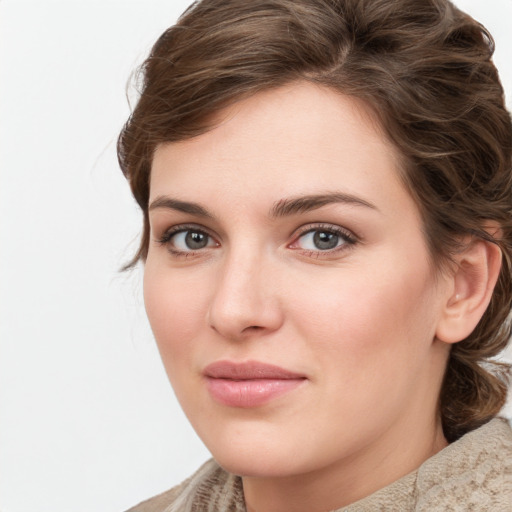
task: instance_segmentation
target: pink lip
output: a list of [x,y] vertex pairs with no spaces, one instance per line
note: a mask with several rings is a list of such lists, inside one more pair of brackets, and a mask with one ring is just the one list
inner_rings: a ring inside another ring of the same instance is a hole
[[256,407],[264,404],[300,386],[307,379],[304,375],[293,372],[274,365],[253,361],[242,363],[235,363],[227,361],[219,361],[207,366],[203,372],[207,380],[207,388],[212,397],[217,401],[228,406],[245,408]]

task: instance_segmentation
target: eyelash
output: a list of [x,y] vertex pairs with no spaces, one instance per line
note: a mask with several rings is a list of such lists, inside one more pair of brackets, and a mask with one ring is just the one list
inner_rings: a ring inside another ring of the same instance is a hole
[[[304,256],[318,258],[331,256],[338,253],[349,249],[360,241],[352,232],[338,226],[329,224],[309,224],[300,228],[293,236],[293,241],[287,247],[301,252]],[[176,250],[170,243],[173,237],[181,233],[192,232],[204,235],[215,241],[216,245],[220,245],[208,231],[198,225],[176,225],[167,230],[157,241],[160,245],[165,246],[170,253],[175,257],[187,258],[199,255],[202,249],[185,251],[181,250]],[[302,249],[293,247],[301,238],[310,233],[315,232],[333,234],[341,239],[343,243],[335,248],[323,250],[319,249],[315,250]]]
[[[317,258],[329,257],[348,250],[360,241],[353,233],[348,230],[332,224],[326,224],[309,224],[300,228],[298,233],[294,237],[294,241],[287,247],[301,251],[304,256]],[[298,242],[301,238],[310,233],[315,233],[328,233],[336,236],[340,238],[342,242],[341,245],[331,249],[323,250],[312,250],[296,248],[291,247]]]
[[183,251],[174,249],[170,243],[173,237],[181,233],[191,232],[203,234],[214,241],[214,237],[208,233],[208,231],[203,228],[196,225],[188,225],[176,225],[167,230],[157,241],[160,245],[165,246],[172,255],[176,257],[183,257],[185,258],[197,255],[202,249],[197,250]]

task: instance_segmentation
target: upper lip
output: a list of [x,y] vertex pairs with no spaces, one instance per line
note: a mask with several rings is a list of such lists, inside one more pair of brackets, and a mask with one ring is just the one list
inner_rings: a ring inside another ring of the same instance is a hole
[[270,379],[282,380],[289,379],[305,379],[305,375],[294,372],[274,365],[256,361],[250,361],[239,363],[228,361],[217,361],[205,367],[203,372],[206,377],[221,379],[238,380],[247,380]]

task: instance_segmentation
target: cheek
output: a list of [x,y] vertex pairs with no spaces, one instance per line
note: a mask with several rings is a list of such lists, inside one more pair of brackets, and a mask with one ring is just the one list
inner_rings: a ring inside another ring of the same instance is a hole
[[386,272],[380,267],[368,265],[366,273],[339,270],[323,283],[312,283],[303,289],[308,291],[296,296],[296,318],[302,337],[310,339],[314,343],[316,354],[328,365],[341,367],[347,379],[352,379],[360,374],[362,366],[372,371],[378,368],[379,374],[391,373],[411,364],[411,360],[420,362],[421,353],[426,352],[435,332],[435,312],[432,283],[428,265],[404,266],[403,260],[398,267],[400,272]]
[[[389,425],[400,414],[421,399],[425,383],[430,382],[428,354],[433,336],[432,319],[429,280],[426,276],[419,277],[413,271],[387,278],[384,273],[371,271],[352,279],[350,273],[330,282],[328,294],[325,287],[308,286],[308,291],[297,298],[296,322],[297,338],[306,340],[308,359],[314,362],[316,386],[323,391],[316,398],[314,409],[316,413],[315,426],[332,425],[332,440],[342,431],[347,435],[339,439],[355,447],[359,441],[377,434],[382,425]],[[327,447],[326,455],[333,449],[333,444]]]
[[187,357],[201,327],[204,323],[205,313],[204,305],[205,301],[196,282],[185,275],[167,270],[154,263],[148,258],[144,274],[144,299],[147,315],[167,372],[170,374],[172,370],[170,366],[179,367]]

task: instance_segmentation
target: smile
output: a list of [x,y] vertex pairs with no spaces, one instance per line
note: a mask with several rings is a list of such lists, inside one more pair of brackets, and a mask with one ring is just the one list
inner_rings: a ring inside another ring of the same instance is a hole
[[207,389],[214,400],[224,405],[232,407],[249,408],[263,405],[276,398],[297,388],[307,380],[305,376],[276,366],[258,362],[234,363],[227,361],[220,361],[207,366],[203,372],[207,382]]

